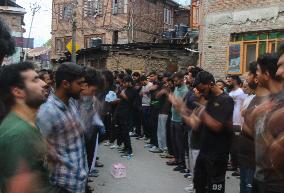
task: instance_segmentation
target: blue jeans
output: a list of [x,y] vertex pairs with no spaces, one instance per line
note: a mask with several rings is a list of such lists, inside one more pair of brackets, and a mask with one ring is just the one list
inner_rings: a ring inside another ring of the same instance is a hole
[[252,191],[252,187],[254,176],[254,169],[249,168],[242,166],[240,166],[240,193],[251,193]]

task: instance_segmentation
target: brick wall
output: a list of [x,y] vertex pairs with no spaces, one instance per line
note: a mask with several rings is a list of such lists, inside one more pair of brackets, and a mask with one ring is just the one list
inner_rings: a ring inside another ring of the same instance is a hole
[[[83,10],[84,5],[83,4],[84,0],[78,0],[77,17],[77,42],[81,48],[85,48],[86,37],[94,36],[95,37],[102,37],[103,43],[112,44],[114,31],[118,31],[118,43],[121,44],[132,42],[132,35],[130,20],[132,17],[132,7],[134,6],[133,12],[134,26],[133,38],[134,42],[152,42],[157,38],[162,37],[157,34],[161,34],[165,30],[174,26],[174,23],[168,25],[164,24],[164,8],[167,7],[174,13],[175,7],[166,4],[165,1],[159,0],[134,0],[136,1],[125,0],[122,2],[126,2],[125,7],[125,12],[121,14],[112,15],[112,0],[103,0],[103,14],[96,17],[84,17]],[[60,5],[70,2],[72,0],[53,0],[52,34],[52,51],[51,58],[56,59],[64,56],[64,50],[58,52],[56,46],[56,39],[61,38],[73,36],[71,32],[72,27],[70,21],[59,21]]]
[[218,78],[223,78],[226,73],[227,65],[227,50],[230,40],[230,34],[234,33],[258,31],[284,29],[284,2],[279,0],[215,0],[217,1],[209,0],[202,1],[202,11],[204,20],[200,29],[199,48],[201,52],[200,65],[205,69],[213,73]]

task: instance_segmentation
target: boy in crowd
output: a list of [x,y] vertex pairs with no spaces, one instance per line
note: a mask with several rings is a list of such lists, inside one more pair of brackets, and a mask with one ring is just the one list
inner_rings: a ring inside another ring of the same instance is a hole
[[100,85],[101,81],[100,77],[98,73],[95,69],[91,68],[86,68],[84,76],[85,80],[81,94],[80,101],[79,99],[80,112],[86,128],[85,133],[84,131],[85,136],[86,146],[88,165],[90,172],[89,177],[97,177],[98,175],[97,170],[92,170],[92,165],[95,157],[95,153],[97,149],[98,139],[99,134],[103,134],[103,130],[104,126],[101,119],[100,120],[100,115],[102,111],[102,106],[96,97],[98,86]]
[[134,98],[136,93],[134,89],[133,88],[133,80],[130,76],[126,75],[123,80],[123,86],[122,91],[118,93],[119,99],[118,105],[115,110],[113,118],[113,121],[116,128],[114,129],[117,131],[118,135],[118,141],[122,142],[124,143],[124,147],[120,152],[122,153],[121,157],[126,157],[133,156],[133,153],[131,144],[131,140],[129,134],[129,126],[128,128],[129,120],[129,113],[132,111]]
[[145,138],[144,137],[143,139],[148,140],[150,137],[149,120],[150,110],[151,97],[150,99],[150,89],[153,85],[153,83],[148,80],[147,77],[142,75],[140,79],[142,86],[142,88],[140,92],[140,96],[142,97],[142,123],[143,131]]

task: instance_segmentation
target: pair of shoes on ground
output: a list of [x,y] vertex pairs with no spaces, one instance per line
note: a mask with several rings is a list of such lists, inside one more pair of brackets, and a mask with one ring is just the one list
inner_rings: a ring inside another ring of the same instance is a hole
[[146,144],[145,143],[144,148],[151,148],[155,145],[150,144]]
[[138,135],[134,132],[129,132],[129,136],[132,137],[138,137]]
[[168,161],[165,163],[169,166],[176,166],[180,164],[176,161],[174,160],[173,160],[169,161]]
[[136,138],[136,140],[140,140],[144,138],[142,135],[138,135]]
[[[99,175],[99,170],[95,169],[91,171],[88,176],[91,177],[98,177]],[[89,180],[91,182],[92,182],[90,178]]]
[[163,153],[163,151],[159,148],[155,146],[154,146],[148,150],[151,152],[154,153]]
[[173,171],[179,171],[179,172],[186,169],[186,166],[182,164],[180,164],[174,168]]
[[123,158],[131,159],[134,155],[133,153],[124,153],[120,156]]
[[235,177],[239,177],[240,176],[240,172],[238,170],[234,172],[231,174],[231,175]]
[[149,144],[151,143],[151,140],[149,139],[145,140],[144,139],[144,143]]
[[184,191],[188,192],[189,193],[194,193],[194,186],[195,185],[191,184],[185,188],[184,187]]
[[95,163],[95,167],[104,167],[104,163],[103,165],[101,162],[97,160]]
[[175,157],[169,154],[167,153],[169,152],[165,152],[159,156],[162,158],[171,159]]
[[92,193],[94,190],[94,188],[93,188],[88,185],[86,188],[86,191],[84,192],[88,193]]
[[185,175],[184,173],[184,178],[191,180],[192,180],[192,174],[190,173],[186,173]]
[[111,146],[113,144],[108,141],[106,142],[102,145],[107,146]]

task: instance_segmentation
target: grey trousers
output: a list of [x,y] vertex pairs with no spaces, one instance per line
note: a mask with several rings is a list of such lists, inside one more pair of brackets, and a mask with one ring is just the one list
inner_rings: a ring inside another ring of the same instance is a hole
[[164,114],[159,114],[158,119],[157,135],[159,148],[164,151],[167,150],[166,131],[166,126],[168,115]]

